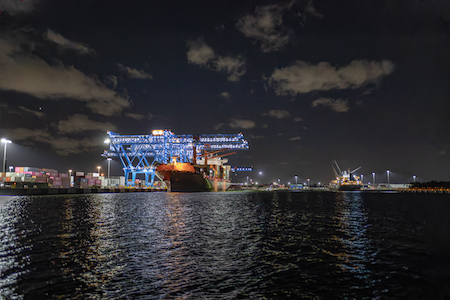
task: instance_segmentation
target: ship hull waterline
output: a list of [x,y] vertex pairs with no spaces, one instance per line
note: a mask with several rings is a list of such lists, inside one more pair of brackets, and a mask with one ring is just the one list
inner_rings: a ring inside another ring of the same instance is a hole
[[202,174],[198,173],[185,172],[169,171],[157,171],[158,175],[163,178],[165,183],[167,187],[167,191],[172,192],[203,192],[222,191],[226,191],[232,184],[231,182],[225,181],[219,179],[209,178],[205,178]]
[[338,191],[360,191],[362,187],[361,185],[340,185],[338,189]]

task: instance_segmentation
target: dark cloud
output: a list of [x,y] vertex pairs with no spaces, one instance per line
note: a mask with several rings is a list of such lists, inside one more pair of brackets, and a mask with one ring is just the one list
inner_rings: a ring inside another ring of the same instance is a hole
[[216,127],[213,127],[217,130],[221,128],[225,125],[226,125],[234,129],[250,129],[255,127],[256,125],[254,121],[246,119],[244,119],[232,118],[229,123],[223,124],[225,123],[220,123],[214,126]]
[[11,15],[21,14],[25,14],[29,13],[35,9],[34,4],[40,1],[32,0],[1,0],[0,3],[0,12],[2,11],[6,11]]
[[281,119],[283,118],[287,118],[291,116],[287,110],[276,109],[278,110],[271,110],[267,113],[266,113],[262,115],[269,116],[275,118]]
[[284,16],[290,12],[303,24],[304,24],[307,14],[316,17],[321,18],[324,16],[316,10],[312,1],[307,2],[305,7],[302,8],[303,14],[302,12],[291,10],[296,1],[292,1],[285,4],[275,4],[263,6],[256,6],[254,14],[250,14],[243,17],[237,22],[236,27],[244,36],[249,38],[260,44],[261,51],[267,53],[280,50],[288,44],[292,38],[293,32],[284,22]]
[[25,51],[21,48],[21,43],[26,43],[21,35],[12,39],[8,36],[0,36],[0,66],[2,70],[0,74],[0,89],[10,91],[28,94],[40,99],[56,100],[61,99],[70,99],[77,100],[82,102],[95,113],[106,115],[114,115],[119,114],[125,108],[129,107],[128,97],[120,94],[107,87],[94,76],[89,76],[74,67],[66,67],[61,62],[55,66],[49,64],[44,60],[36,55]]
[[327,107],[337,112],[346,112],[350,109],[348,100],[337,99],[323,98],[319,98],[321,99],[317,99],[312,102],[312,107],[323,106]]
[[117,127],[109,122],[100,122],[90,119],[88,115],[74,114],[65,120],[61,120],[57,125],[58,132],[63,134],[70,133],[76,133],[88,131],[95,131],[99,130],[106,132],[108,130],[115,131]]
[[[132,118],[138,121],[145,119],[145,115],[141,114],[134,113],[130,113],[126,112],[125,115],[126,116],[130,118]],[[150,119],[152,117],[150,113],[149,116]]]

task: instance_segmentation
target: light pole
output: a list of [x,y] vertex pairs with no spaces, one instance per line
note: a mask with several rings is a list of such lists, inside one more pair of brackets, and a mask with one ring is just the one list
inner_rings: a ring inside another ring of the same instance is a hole
[[387,176],[388,184],[388,188],[390,188],[390,180],[389,176],[390,172],[391,171],[387,170]]
[[[109,186],[110,170],[110,164],[111,158],[107,158],[108,166],[108,186]],[[111,142],[112,141],[108,138],[106,139],[105,139],[104,143],[106,144],[110,144]],[[99,177],[100,175],[100,170],[99,172]]]
[[296,174],[295,177],[295,183],[297,187],[297,180],[298,176]]
[[3,171],[3,177],[2,175],[3,180],[3,184],[4,186],[6,174],[4,174],[6,171],[6,160],[7,144],[13,143],[11,142],[13,141],[3,138],[2,137],[1,142],[5,144],[4,149],[3,166],[2,173]]
[[363,184],[364,175],[361,175],[361,181]]
[[69,177],[70,185],[72,188],[72,169],[70,169],[69,172]]
[[310,182],[310,179],[308,177],[307,181],[307,185],[309,189]]
[[373,184],[375,184],[375,174],[373,171],[372,175],[373,179]]
[[110,163],[112,159],[113,158],[107,158],[108,168],[108,180],[110,177]]
[[248,188],[248,181],[249,177],[247,175],[246,177],[247,181],[246,180],[246,185]]
[[100,176],[100,172],[101,166],[97,166],[97,168],[99,176]]
[[416,175],[413,175],[413,180],[415,184],[416,182]]

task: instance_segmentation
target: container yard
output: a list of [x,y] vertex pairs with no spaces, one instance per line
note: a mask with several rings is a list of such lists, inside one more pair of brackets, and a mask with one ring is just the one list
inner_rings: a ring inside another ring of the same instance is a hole
[[111,176],[108,178],[99,173],[71,172],[71,174],[65,173],[60,173],[54,169],[31,167],[16,167],[9,172],[0,172],[0,179],[2,187],[0,194],[7,195],[34,195],[86,193],[113,192],[128,192],[133,191],[137,192],[144,191],[164,191],[161,185],[157,185],[153,188],[141,188],[139,179],[135,179],[135,187],[131,188],[126,188],[125,180],[125,176]]

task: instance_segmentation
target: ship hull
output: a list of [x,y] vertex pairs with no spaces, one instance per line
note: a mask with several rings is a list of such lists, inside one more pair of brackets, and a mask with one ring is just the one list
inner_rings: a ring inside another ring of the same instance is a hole
[[217,179],[207,179],[212,187],[212,191],[220,192],[223,191],[227,191],[230,186],[232,186],[232,183],[228,181],[225,181]]
[[185,172],[170,171],[168,172],[158,172],[163,178],[169,192],[201,192],[212,191],[213,189],[209,181],[204,178],[203,175],[197,173]]
[[225,181],[219,179],[211,178],[205,178],[202,174],[196,173],[185,172],[169,171],[164,172],[158,172],[161,178],[164,178],[164,182],[167,187],[169,192],[207,192],[214,191],[218,192],[222,191],[226,191],[232,184],[231,182]]
[[360,185],[352,185],[348,184],[350,185],[340,185],[338,189],[338,191],[357,191],[361,190],[362,186]]

